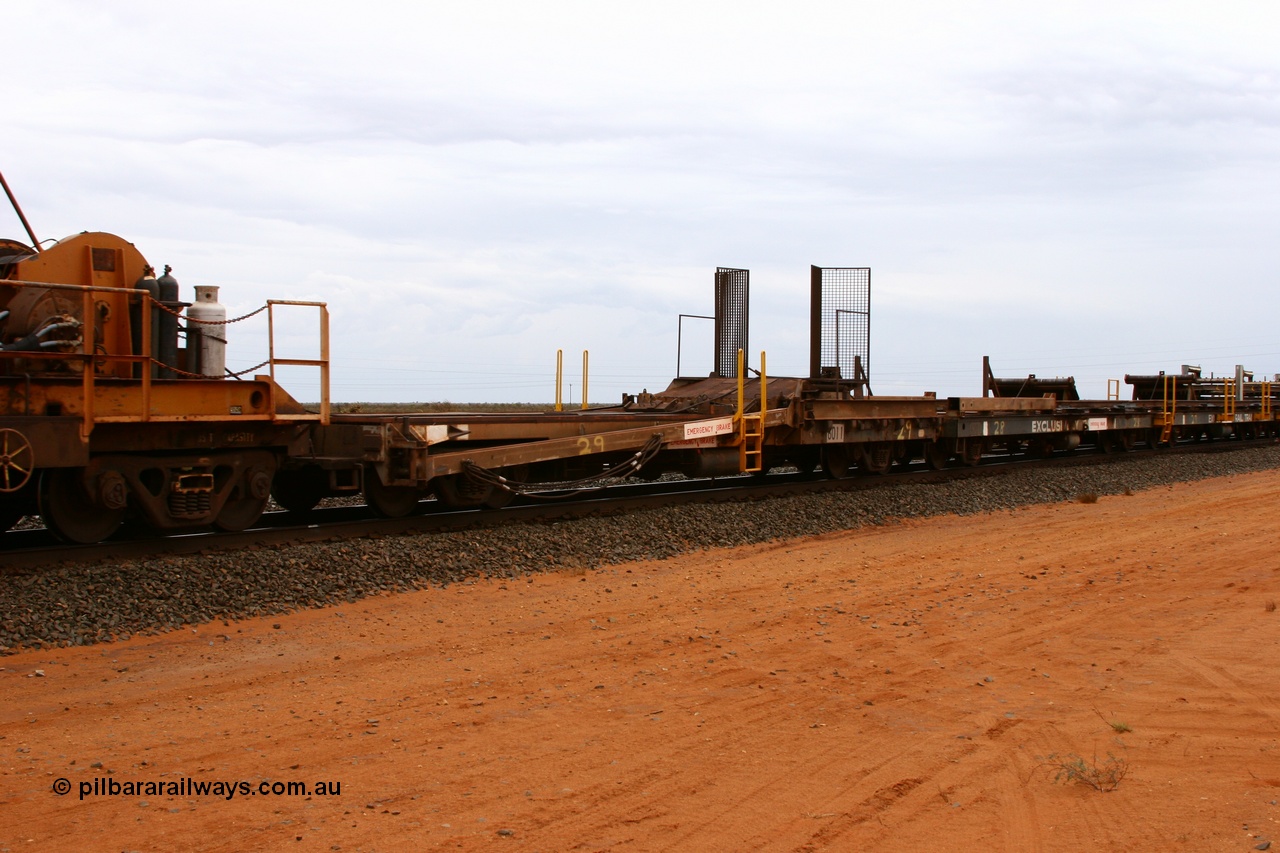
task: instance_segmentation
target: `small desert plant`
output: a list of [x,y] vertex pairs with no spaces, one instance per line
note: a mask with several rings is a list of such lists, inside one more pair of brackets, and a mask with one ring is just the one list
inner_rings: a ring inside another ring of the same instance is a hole
[[1132,732],[1131,726],[1124,722],[1116,720],[1108,720],[1101,712],[1094,708],[1094,713],[1117,734],[1123,734]]
[[1099,762],[1096,753],[1091,762],[1076,754],[1069,754],[1065,756],[1051,755],[1044,760],[1055,771],[1054,782],[1083,784],[1100,792],[1109,792],[1115,790],[1128,772],[1128,761],[1124,758],[1108,753],[1105,761]]
[[1098,502],[1098,495],[1095,493],[1081,493],[1076,496],[1077,502],[1084,504],[1093,504]]
[[1274,600],[1268,600],[1264,606],[1265,611],[1269,613],[1276,611],[1276,604]]

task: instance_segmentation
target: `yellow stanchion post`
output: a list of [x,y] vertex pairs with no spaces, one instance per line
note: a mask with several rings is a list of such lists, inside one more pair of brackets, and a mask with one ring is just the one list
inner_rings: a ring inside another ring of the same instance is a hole
[[562,391],[563,367],[563,349],[557,349],[556,366],[555,399],[555,412],[563,412]]

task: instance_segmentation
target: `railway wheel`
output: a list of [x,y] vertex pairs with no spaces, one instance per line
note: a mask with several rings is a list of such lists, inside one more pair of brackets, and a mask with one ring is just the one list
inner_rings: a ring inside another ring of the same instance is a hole
[[983,440],[976,438],[967,438],[956,441],[958,445],[957,450],[963,464],[967,466],[975,466],[980,463],[984,449]]
[[822,469],[827,476],[832,479],[844,479],[850,476],[851,466],[850,452],[848,446],[844,444],[831,444],[823,447],[822,460]]
[[1151,427],[1148,431],[1146,437],[1146,443],[1149,449],[1154,450],[1158,450],[1162,449],[1167,445],[1162,445],[1163,431],[1161,427]]
[[939,439],[931,442],[924,443],[924,458],[927,465],[931,470],[942,470],[946,467],[951,455],[943,440]]
[[1115,446],[1121,452],[1127,453],[1133,450],[1135,443],[1135,437],[1132,430],[1123,430],[1118,432]]
[[272,484],[271,495],[277,504],[287,511],[300,514],[304,514],[313,510],[326,495],[328,488],[326,472],[316,466],[307,468],[283,470],[277,472]]
[[41,474],[38,498],[39,511],[46,527],[62,540],[80,544],[91,544],[107,538],[118,529],[125,516],[125,508],[110,509],[95,501],[85,487],[83,469],[77,468],[47,469]]
[[891,442],[871,442],[864,448],[858,462],[860,470],[869,474],[880,475],[887,474],[893,462],[894,446]]
[[388,518],[399,518],[407,516],[415,511],[422,496],[418,489],[411,487],[385,485],[375,469],[371,467],[364,470],[364,487],[363,492],[367,505],[379,515]]
[[248,528],[258,521],[265,510],[272,486],[272,472],[259,467],[255,467],[246,472],[241,482],[219,511],[213,522],[214,527],[220,530],[230,532],[238,532]]
[[489,484],[480,482],[468,477],[464,474],[454,474],[434,478],[431,482],[431,488],[437,499],[450,509],[500,508],[510,502],[514,495]]
[[245,530],[259,520],[266,508],[266,498],[231,498],[227,500],[213,522],[214,527],[225,532],[237,532]]

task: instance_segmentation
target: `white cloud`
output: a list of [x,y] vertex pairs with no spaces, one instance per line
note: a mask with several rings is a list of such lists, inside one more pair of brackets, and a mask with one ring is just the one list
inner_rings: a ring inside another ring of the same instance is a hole
[[[708,312],[715,265],[753,269],[752,349],[769,348],[771,372],[807,370],[807,264],[874,267],[873,362],[878,392],[971,393],[983,351],[1023,365],[1064,365],[1103,393],[1105,373],[1176,367],[1182,361],[1255,357],[1258,370],[1279,370],[1270,328],[1280,262],[1271,246],[1280,188],[1280,65],[1273,50],[1278,14],[1271,4],[956,4],[766,3],[308,3],[80,3],[14,3],[6,65],[12,95],[1,165],[42,238],[91,228],[117,231],[186,283],[218,283],[233,315],[269,296],[328,299],[334,312],[335,394],[464,400],[549,399],[555,348],[591,349],[600,399],[664,383],[675,367],[676,314]],[[699,345],[693,325],[682,364],[695,364]]]

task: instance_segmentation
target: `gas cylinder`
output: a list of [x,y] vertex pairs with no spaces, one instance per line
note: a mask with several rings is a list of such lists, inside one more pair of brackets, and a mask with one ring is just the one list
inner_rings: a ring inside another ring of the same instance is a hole
[[[152,358],[158,358],[160,333],[159,309],[152,303],[144,299],[130,300],[130,314],[133,349],[135,355],[147,354]],[[148,265],[144,267],[144,274],[134,285],[135,289],[144,291],[152,300],[159,301],[159,289],[153,268]],[[144,310],[150,312],[149,323],[150,331],[149,340],[144,344],[142,340],[142,314]],[[140,369],[149,369],[153,377],[157,374],[155,365],[142,365]]]
[[187,310],[188,324],[188,349],[198,341],[199,353],[196,362],[202,375],[212,378],[222,378],[225,374],[226,340],[226,326],[222,324],[227,318],[226,308],[217,302],[219,286],[195,286],[195,300]]
[[158,351],[154,356],[165,366],[160,369],[160,378],[174,378],[173,368],[177,367],[178,333],[177,317],[173,312],[180,311],[182,304],[179,300],[179,283],[171,274],[172,267],[165,264],[164,275],[157,279],[160,303],[171,311],[159,311],[160,337]]

